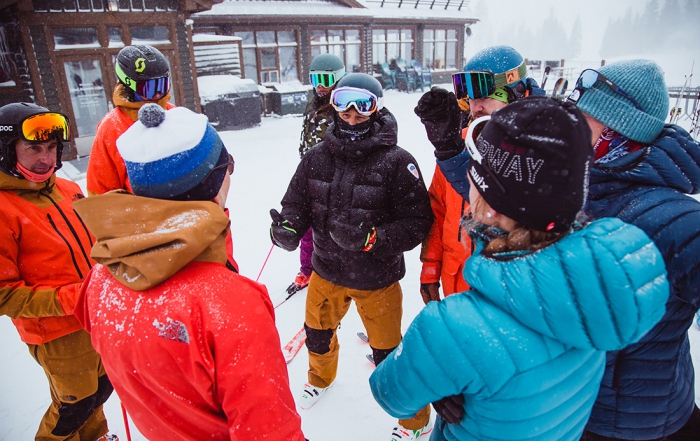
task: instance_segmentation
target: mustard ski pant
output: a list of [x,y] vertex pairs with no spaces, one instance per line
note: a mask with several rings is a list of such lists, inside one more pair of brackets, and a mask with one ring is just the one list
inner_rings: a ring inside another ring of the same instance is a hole
[[75,332],[40,345],[28,345],[31,354],[44,370],[50,386],[52,402],[42,419],[35,440],[40,441],[94,441],[108,432],[108,428],[102,405],[114,390],[106,375],[100,357],[92,346],[89,335],[84,329]]
[[[309,363],[308,380],[311,385],[318,387],[327,387],[336,379],[340,344],[338,342],[336,333],[338,325],[349,309],[351,301],[355,301],[358,313],[365,327],[369,341],[375,355],[375,360],[378,364],[401,342],[402,292],[399,282],[377,290],[358,290],[336,285],[313,272],[310,279],[306,301],[305,325],[307,332],[306,344],[309,354]],[[410,419],[399,421],[402,426],[408,429],[418,430],[428,423],[430,416],[430,406],[427,406]],[[381,360],[376,359],[382,354]]]

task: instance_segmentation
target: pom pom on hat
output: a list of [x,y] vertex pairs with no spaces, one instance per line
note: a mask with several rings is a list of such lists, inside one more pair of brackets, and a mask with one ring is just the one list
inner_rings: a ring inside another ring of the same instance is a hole
[[179,200],[212,200],[218,193],[226,173],[226,167],[219,167],[211,173],[214,167],[228,163],[228,154],[217,132],[209,125],[207,117],[193,112],[183,107],[177,107],[166,112],[156,104],[146,104],[139,111],[139,120],[117,139],[117,148],[125,162],[128,176],[134,194],[153,198]]
[[591,88],[582,93],[577,105],[582,111],[619,133],[633,140],[643,143],[650,143],[655,140],[663,129],[669,108],[669,98],[662,69],[653,61],[640,59],[610,63],[597,70],[612,81],[637,102],[642,110],[637,109],[631,101],[604,84],[597,83]]

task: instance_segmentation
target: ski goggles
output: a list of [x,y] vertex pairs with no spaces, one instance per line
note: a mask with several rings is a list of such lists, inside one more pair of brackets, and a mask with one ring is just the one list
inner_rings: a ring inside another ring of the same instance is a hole
[[319,85],[326,88],[330,88],[334,85],[343,77],[345,73],[344,69],[333,72],[311,72],[309,76],[311,85],[315,88]]
[[484,127],[480,127],[481,124],[485,125],[491,118],[490,114],[476,119],[469,126],[465,141],[466,147],[471,157],[471,159],[478,163],[487,173],[502,193],[506,193],[506,189],[499,180],[496,175],[486,163],[483,157],[477,148],[476,143],[474,138],[479,136]]
[[160,99],[168,93],[170,89],[170,76],[145,80],[135,80],[126,75],[117,62],[115,69],[119,80],[132,90],[135,93],[137,101],[152,100]]
[[45,142],[54,139],[64,142],[70,141],[70,123],[68,118],[60,113],[48,112],[33,115],[26,118],[19,124],[19,137],[24,140],[30,142]]
[[354,107],[359,114],[363,116],[370,116],[378,110],[378,100],[377,96],[367,90],[351,87],[343,87],[332,90],[330,101],[335,110],[339,112],[344,112],[350,109],[350,107]]
[[605,85],[614,92],[629,100],[639,111],[644,111],[635,99],[612,81],[597,71],[592,69],[587,69],[582,71],[577,81],[574,89],[568,97],[567,100],[577,104],[584,92],[592,88],[597,82]]
[[487,71],[467,71],[465,72],[459,72],[452,75],[453,86],[455,95],[458,100],[465,98],[470,99],[478,99],[485,98],[494,93],[496,89],[495,78],[491,72]]

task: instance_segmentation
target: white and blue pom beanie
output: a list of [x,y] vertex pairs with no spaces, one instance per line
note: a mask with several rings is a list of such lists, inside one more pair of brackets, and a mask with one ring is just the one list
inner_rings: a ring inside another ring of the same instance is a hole
[[[220,167],[228,162],[228,153],[217,133],[209,123],[206,116],[195,113],[184,107],[177,107],[166,112],[156,104],[145,104],[139,111],[139,119],[117,139],[117,148],[125,162],[128,176],[134,194],[153,198],[175,200],[212,200],[218,194],[227,171],[227,167]],[[210,174],[211,169],[219,167]]]
[[655,140],[663,129],[669,108],[669,98],[662,70],[654,61],[638,59],[612,63],[601,67],[598,71],[620,87],[625,92],[635,99],[643,111],[637,109],[630,100],[612,90],[605,84],[597,83],[590,89],[582,93],[577,105],[581,110],[622,135],[642,143],[650,143]]

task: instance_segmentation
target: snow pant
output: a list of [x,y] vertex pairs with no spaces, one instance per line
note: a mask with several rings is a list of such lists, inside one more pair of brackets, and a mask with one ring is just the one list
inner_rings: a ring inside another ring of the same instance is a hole
[[[399,282],[377,290],[358,290],[336,285],[313,272],[310,279],[306,302],[305,325],[307,336],[306,343],[309,355],[309,363],[308,380],[311,385],[324,388],[330,386],[336,378],[340,346],[337,339],[337,327],[350,308],[351,301],[355,301],[358,313],[365,327],[374,355],[382,359],[375,359],[376,364],[380,362],[401,343],[402,291]],[[426,425],[431,417],[429,404],[412,418],[398,421],[406,429],[418,430]]]
[[312,228],[309,228],[305,234],[300,241],[300,272],[307,276],[311,275],[313,270],[312,263],[312,254],[314,249]]
[[114,390],[106,374],[99,355],[92,346],[89,335],[84,329],[75,332],[40,345],[28,345],[31,354],[44,370],[50,386],[52,402],[42,419],[35,440],[40,441],[94,441],[108,432],[108,427],[102,406]]
[[[695,441],[700,440],[700,409],[696,404],[689,419],[681,429],[674,433],[661,438],[650,439],[646,441]],[[613,438],[595,434],[595,433],[589,431],[585,431],[579,441],[627,441],[620,438]]]

